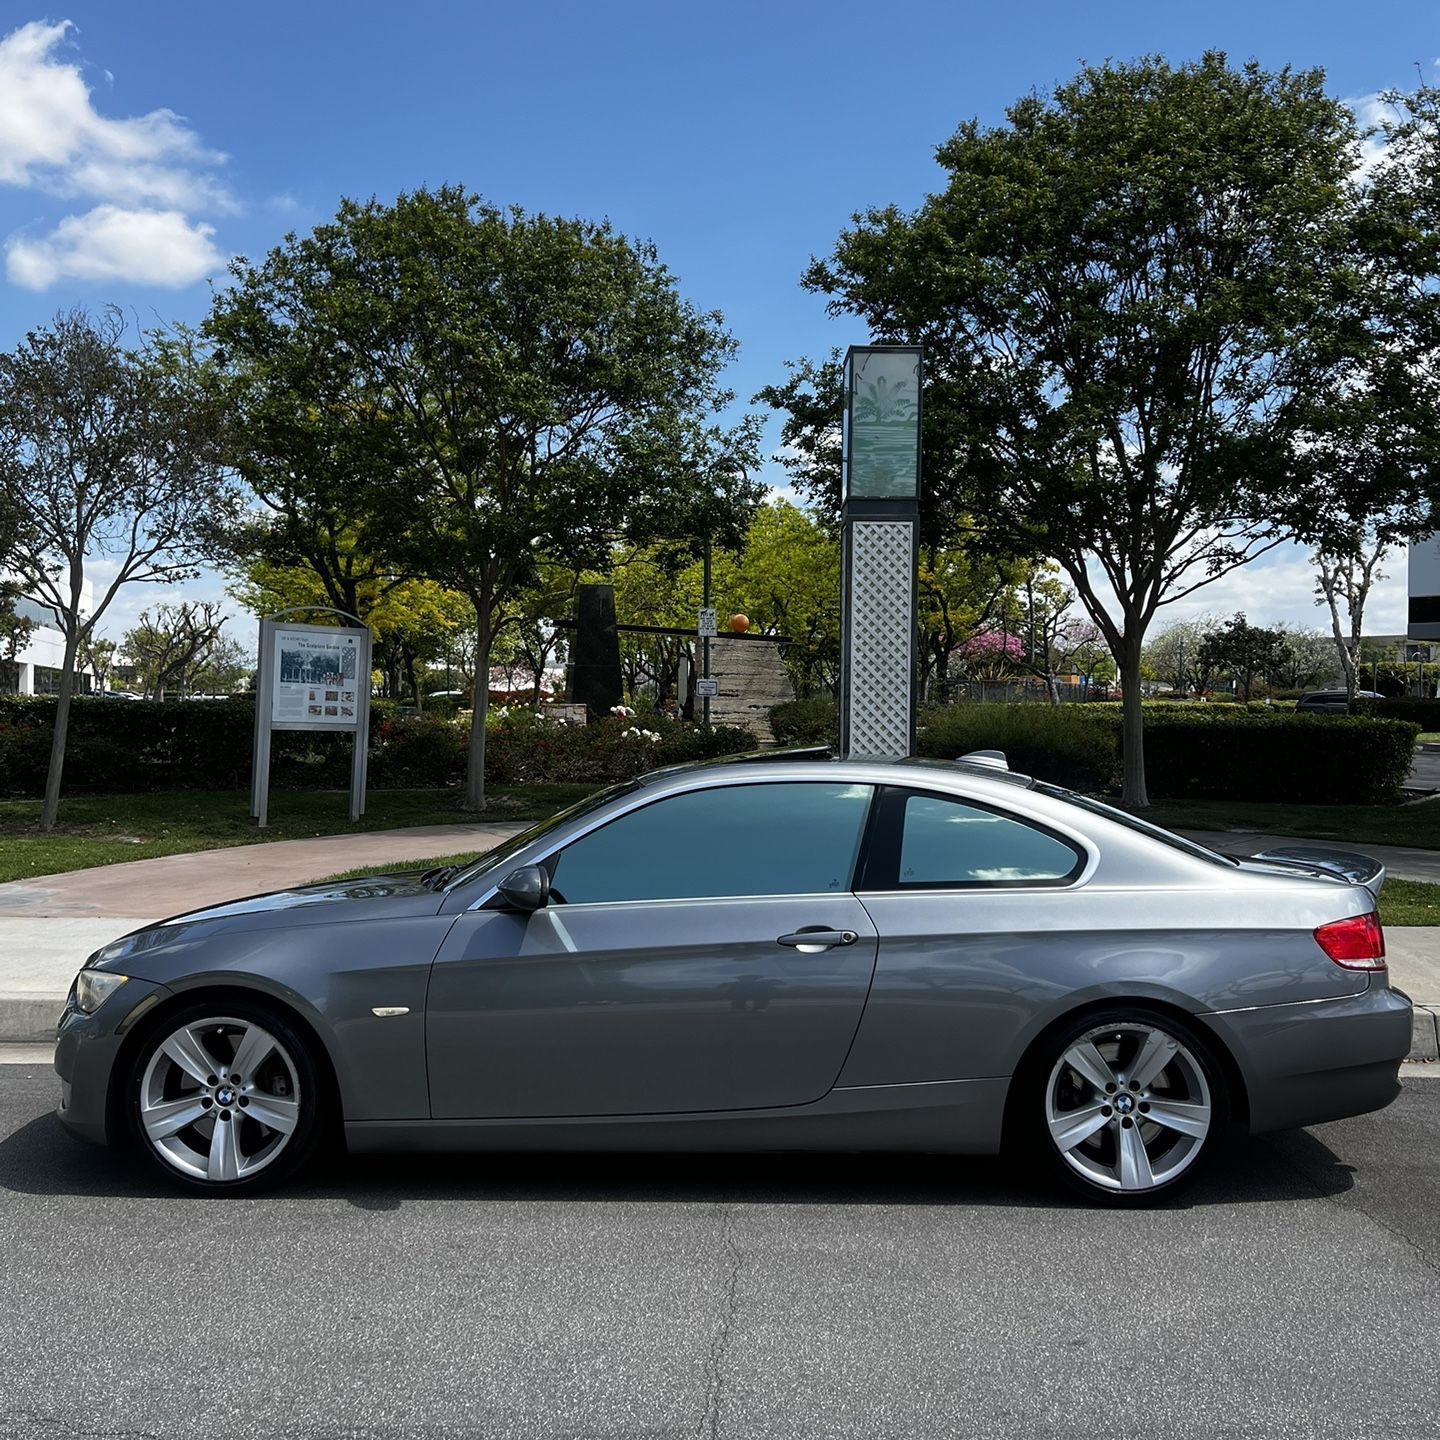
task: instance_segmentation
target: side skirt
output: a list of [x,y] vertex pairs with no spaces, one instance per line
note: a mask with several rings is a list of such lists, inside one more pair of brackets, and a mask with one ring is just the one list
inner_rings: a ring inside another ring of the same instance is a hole
[[999,1152],[1008,1078],[985,1079],[837,1089],[813,1105],[780,1109],[659,1115],[457,1120],[366,1121],[345,1123],[346,1142],[352,1152],[407,1151],[675,1151],[858,1150],[988,1154]]

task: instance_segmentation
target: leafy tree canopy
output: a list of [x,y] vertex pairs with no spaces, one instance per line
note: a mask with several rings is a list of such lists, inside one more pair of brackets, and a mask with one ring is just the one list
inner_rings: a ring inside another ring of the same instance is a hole
[[[911,215],[893,206],[865,211],[803,278],[837,313],[861,316],[877,339],[927,347],[925,506],[932,526],[971,514],[1001,546],[1056,559],[1117,660],[1125,694],[1125,797],[1145,804],[1139,679],[1145,632],[1158,609],[1255,557],[1312,510],[1321,467],[1305,455],[1339,426],[1343,396],[1381,374],[1403,389],[1404,372],[1374,359],[1400,328],[1414,338],[1416,316],[1399,305],[1393,233],[1415,198],[1397,187],[1389,214],[1370,204],[1357,177],[1361,136],[1352,112],[1325,93],[1321,72],[1234,67],[1215,52],[1179,67],[1158,58],[1083,68],[1073,82],[1017,102],[997,128],[967,121],[937,153],[949,183]],[[786,436],[798,484],[817,495],[833,495],[836,478],[832,375],[810,364],[767,397],[789,410]],[[1403,263],[1422,268],[1430,261],[1412,247]]]
[[[236,261],[233,286],[218,293],[205,328],[222,381],[235,395],[241,469],[277,516],[270,529],[305,563],[307,536],[355,526],[358,551],[388,573],[427,578],[465,595],[477,612],[475,673],[487,673],[492,640],[516,596],[537,582],[540,556],[568,565],[603,564],[618,536],[640,544],[659,535],[737,537],[756,501],[756,420],[725,426],[719,417],[732,398],[720,379],[736,348],[717,316],[687,303],[652,246],[620,236],[608,225],[500,209],[456,186],[402,195],[392,204],[344,201],[334,222],[283,243],[257,264]],[[483,806],[484,686],[477,686],[466,802]]]

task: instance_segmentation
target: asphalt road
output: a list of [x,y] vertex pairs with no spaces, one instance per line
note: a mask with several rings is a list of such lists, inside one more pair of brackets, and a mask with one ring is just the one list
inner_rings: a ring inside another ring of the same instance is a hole
[[876,1158],[659,1158],[340,1160],[290,1192],[229,1203],[176,1196],[135,1162],[72,1142],[50,1116],[55,1081],[42,1066],[0,1067],[0,1437],[347,1437],[617,1437],[1076,1437],[1415,1437],[1440,1424],[1440,1204],[1440,1078],[1409,1079],[1400,1101],[1383,1114],[1248,1144],[1218,1173],[1164,1210],[1117,1214],[1079,1207],[1022,1184],[1001,1162]]

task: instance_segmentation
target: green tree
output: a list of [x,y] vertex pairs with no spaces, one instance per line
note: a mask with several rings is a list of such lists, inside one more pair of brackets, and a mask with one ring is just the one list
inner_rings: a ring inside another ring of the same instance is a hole
[[[1021,567],[1014,563],[1004,564],[981,549],[922,544],[917,571],[917,626],[921,643],[920,664],[921,694],[940,704],[950,699],[950,675],[953,658],[980,634],[1001,629],[1000,620]],[[1003,657],[1007,665],[1012,658],[1011,647],[1001,645],[1000,652],[982,646],[982,652],[992,661]]]
[[88,673],[93,677],[97,693],[104,694],[109,688],[109,680],[114,670],[118,645],[116,641],[95,636],[92,632],[79,647],[77,662],[82,672]]
[[1283,624],[1275,628],[1284,638],[1285,654],[1280,663],[1267,674],[1266,679],[1278,689],[1303,690],[1320,685],[1335,674],[1337,667],[1334,647],[1330,639],[1317,630],[1304,628],[1292,628]]
[[[1299,455],[1330,424],[1329,407],[1354,381],[1356,369],[1388,341],[1374,296],[1389,282],[1385,245],[1360,223],[1359,133],[1353,114],[1325,93],[1321,73],[1235,69],[1216,53],[1177,68],[1158,58],[1083,69],[1073,82],[1017,102],[999,128],[968,121],[938,152],[949,183],[910,216],[893,207],[868,211],[805,276],[805,285],[830,297],[832,313],[862,316],[877,339],[924,344],[929,377],[925,399],[926,485],[939,465],[945,509],[975,515],[1008,546],[1056,559],[1116,659],[1124,693],[1124,798],[1146,804],[1140,678],[1145,636],[1158,610],[1251,560],[1278,540],[1314,470]],[[833,488],[833,428],[801,437],[816,386],[782,394],[798,481],[813,491]]]
[[146,699],[165,700],[167,691],[190,692],[195,674],[208,665],[221,640],[221,631],[224,621],[218,601],[199,601],[164,604],[141,613],[137,624],[123,635],[122,648]]
[[837,537],[809,511],[798,507],[780,497],[756,511],[733,571],[720,590],[722,609],[748,616],[756,633],[787,636],[784,659],[792,684],[800,698],[838,691],[840,661],[840,557]]
[[21,597],[21,588],[7,577],[21,529],[22,518],[19,506],[13,498],[0,491],[0,656],[7,670],[7,678],[0,682],[0,688],[15,684],[18,679],[16,663],[19,650],[26,644],[34,626],[34,622],[19,615],[16,604]]
[[[753,479],[757,426],[749,418],[727,430],[718,419],[731,397],[719,380],[736,348],[716,316],[686,302],[652,247],[620,236],[607,225],[499,209],[454,186],[402,195],[394,204],[343,202],[336,219],[305,238],[290,237],[259,263],[235,262],[232,286],[218,292],[205,330],[216,347],[211,362],[261,393],[257,403],[290,417],[264,438],[265,461],[308,495],[327,498],[341,482],[344,493],[322,510],[330,529],[341,516],[364,528],[362,553],[387,556],[400,574],[422,575],[465,596],[475,609],[475,695],[465,805],[483,808],[486,684],[494,640],[517,598],[536,583],[541,556],[577,568],[603,564],[618,536],[637,542],[661,534],[728,536],[741,529],[761,490]],[[339,483],[342,466],[300,464],[333,444],[354,462],[354,475]]]
[[[444,658],[447,647],[459,636],[473,630],[473,611],[465,597],[425,579],[398,580],[386,575],[362,576],[364,561],[351,564],[349,540],[332,552],[348,576],[344,593],[356,616],[373,632],[375,662],[383,678],[383,694],[396,699],[407,693],[423,709],[423,675],[426,665]],[[228,593],[258,617],[287,609],[330,605],[334,593],[324,576],[309,563],[278,565],[267,559],[252,558],[246,566],[243,578],[231,584]]]
[[1184,620],[1171,620],[1153,633],[1147,642],[1143,655],[1144,662],[1155,679],[1168,684],[1177,692],[1203,691],[1209,688],[1214,669],[1208,658],[1209,652],[1202,651],[1203,641],[1223,623],[1218,616],[1207,614]]
[[1229,674],[1238,685],[1242,701],[1249,702],[1255,679],[1282,671],[1289,659],[1289,647],[1284,632],[1250,625],[1243,613],[1237,613],[1231,620],[1208,633],[1200,643],[1197,666],[1202,669],[1209,667]]
[[[117,310],[93,317],[79,310],[58,316],[49,328],[29,333],[16,349],[0,356],[0,490],[25,519],[10,561],[29,593],[53,610],[64,637],[64,653],[40,828],[50,831],[56,821],[78,654],[124,586],[144,582],[173,584],[193,575],[207,552],[206,531],[229,507],[231,496],[219,463],[217,418],[207,396],[149,340],[133,351],[124,344],[125,326]],[[104,562],[91,608],[84,607],[85,581]]]

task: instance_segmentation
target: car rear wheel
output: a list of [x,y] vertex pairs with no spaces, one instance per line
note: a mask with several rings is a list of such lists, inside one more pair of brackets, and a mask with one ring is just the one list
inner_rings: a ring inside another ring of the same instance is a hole
[[133,1070],[129,1110],[132,1130],[143,1151],[175,1182],[203,1193],[238,1193],[278,1182],[309,1158],[318,1137],[319,1085],[305,1044],[281,1015],[265,1007],[226,1000],[215,1005],[198,1005],[169,1015],[141,1045]]
[[1061,1034],[1042,1060],[1043,1089],[1029,1101],[1041,1149],[1064,1179],[1094,1199],[1113,1204],[1144,1204],[1191,1178],[1226,1125],[1228,1098],[1223,1073],[1201,1037],[1174,1018],[1137,1010],[1120,1010],[1090,1014]]

